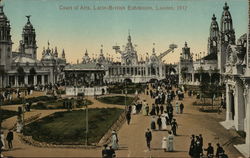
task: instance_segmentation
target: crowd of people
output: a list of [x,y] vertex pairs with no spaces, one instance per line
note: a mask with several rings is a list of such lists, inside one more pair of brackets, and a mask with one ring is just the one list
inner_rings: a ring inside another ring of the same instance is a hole
[[[4,132],[2,131],[0,131],[1,138],[0,143],[0,157],[5,157],[2,155],[2,151],[5,150],[12,150],[13,148],[12,142],[14,138],[14,135],[12,130],[9,130],[5,139]],[[6,145],[5,140],[7,141],[8,147]]]
[[[200,158],[206,156],[208,158],[215,158],[213,157],[220,158],[228,158],[228,157],[225,152],[222,146],[218,143],[216,144],[217,146],[216,154],[214,151],[214,147],[213,149],[212,143],[208,143],[208,147],[206,148],[203,147],[203,139],[202,134],[197,135],[199,136],[192,135],[191,137],[191,141],[189,150],[189,154],[191,158]],[[206,154],[203,153],[206,152]]]
[[[176,114],[182,114],[184,109],[184,105],[181,101],[182,101],[184,97],[184,92],[183,94],[182,89],[178,89],[175,91],[171,89],[174,88],[170,85],[166,85],[159,83],[155,83],[157,84],[151,84],[151,89],[147,86],[146,94],[150,96],[154,101],[150,109],[148,104],[145,99],[143,102],[142,111],[143,115],[152,117],[150,124],[150,130],[149,127],[145,133],[145,134],[148,150],[151,150],[150,143],[152,139],[152,134],[147,134],[152,132],[150,131],[163,130],[168,131],[168,132],[168,136],[164,136],[162,140],[162,149],[165,151],[170,151],[168,152],[174,151],[174,136],[177,136],[177,132],[178,124],[176,118],[174,118],[174,108]],[[175,109],[174,107],[172,103],[173,103],[174,99],[178,99],[175,103]],[[180,106],[178,102],[179,100],[180,102]],[[168,130],[168,126],[169,126],[169,130]]]
[[[149,96],[153,101],[152,105],[149,105],[145,99],[139,98],[143,101],[138,101],[132,105],[127,108],[126,114],[127,124],[130,125],[132,117],[130,116],[137,114],[141,114],[148,117],[152,117],[148,127],[145,132],[146,145],[149,151],[151,150],[151,143],[153,139],[153,135],[152,132],[157,131],[166,131],[166,135],[162,139],[161,144],[161,148],[166,152],[170,152],[175,151],[174,146],[174,140],[176,136],[178,136],[177,132],[178,126],[177,119],[180,115],[184,113],[184,108],[185,108],[183,100],[184,98],[185,89],[171,86],[170,84],[166,85],[158,82],[149,85],[145,91],[145,94]],[[214,153],[214,149],[211,143],[208,143],[207,149],[203,145],[203,139],[202,134],[197,135],[199,136],[192,135],[191,138],[190,148],[188,153],[191,158],[200,158],[204,157],[211,158],[228,158],[220,144],[217,144],[217,149]],[[116,145],[114,147],[115,142],[113,138],[112,140],[111,151],[118,149],[118,148],[115,149]],[[194,92],[189,91],[187,96],[192,96]],[[115,134],[115,137],[118,140],[117,134]]]

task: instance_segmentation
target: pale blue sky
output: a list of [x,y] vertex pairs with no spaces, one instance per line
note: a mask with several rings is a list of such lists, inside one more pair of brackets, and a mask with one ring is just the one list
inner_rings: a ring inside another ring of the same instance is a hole
[[[219,24],[225,0],[158,0],[154,1],[146,0],[4,0],[5,12],[10,21],[12,29],[13,51],[18,48],[18,44],[21,37],[22,29],[26,22],[25,15],[32,15],[31,21],[36,30],[37,35],[38,53],[38,57],[41,57],[42,48],[47,45],[48,39],[52,47],[57,46],[61,54],[61,48],[65,48],[67,60],[75,63],[77,59],[81,59],[86,48],[90,52],[90,56],[99,53],[100,45],[104,44],[104,54],[112,54],[117,59],[118,55],[111,49],[114,44],[125,45],[129,28],[131,33],[133,42],[139,46],[137,48],[139,56],[144,55],[148,52],[151,53],[152,47],[152,43],[156,43],[156,51],[159,53],[167,49],[170,43],[176,43],[179,47],[174,54],[169,55],[164,59],[168,62],[174,62],[178,61],[178,56],[186,40],[191,48],[191,51],[195,53],[207,51],[207,41],[212,14],[215,14]],[[135,5],[140,6],[170,6],[175,7],[180,5],[188,7],[186,11],[175,10],[153,11],[106,11],[96,11],[70,10],[64,11],[59,9],[60,5],[67,6],[76,6],[80,5],[91,6],[108,6],[106,5],[121,6]],[[247,31],[247,0],[227,0],[233,20],[233,23],[237,38]]]

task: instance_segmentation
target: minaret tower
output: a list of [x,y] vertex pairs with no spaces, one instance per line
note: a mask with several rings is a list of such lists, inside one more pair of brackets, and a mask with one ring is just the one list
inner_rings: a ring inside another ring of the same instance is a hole
[[235,44],[235,32],[233,28],[233,23],[230,11],[229,12],[229,7],[226,2],[224,8],[223,6],[223,11],[221,19],[221,41],[224,43],[231,44]]
[[10,70],[11,66],[12,54],[12,42],[10,33],[11,29],[9,20],[8,20],[6,15],[4,13],[3,9],[3,5],[0,4],[0,68],[5,71],[6,71]]
[[27,22],[23,29],[22,37],[25,51],[25,54],[29,54],[33,59],[37,59],[37,50],[36,37],[35,28],[34,30],[32,23],[31,25],[30,18],[31,16],[30,15],[25,17],[27,17]]
[[235,44],[235,32],[233,28],[233,23],[231,15],[229,9],[229,7],[226,2],[225,5],[224,4],[221,20],[221,25],[220,36],[219,43],[218,48],[219,46],[218,55],[218,69],[220,70],[220,74],[222,74],[225,72],[226,54],[226,50],[229,44]]
[[213,14],[212,21],[210,27],[210,35],[208,39],[208,54],[216,53],[217,55],[218,49],[219,33],[219,28],[218,24],[216,20],[215,14]]

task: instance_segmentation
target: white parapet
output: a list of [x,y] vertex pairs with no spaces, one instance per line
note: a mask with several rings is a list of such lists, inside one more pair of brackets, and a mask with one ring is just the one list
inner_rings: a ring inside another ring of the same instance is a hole
[[66,87],[66,95],[71,96],[77,96],[77,95],[82,93],[86,96],[102,95],[104,91],[104,94],[107,94],[107,86],[99,86],[97,87]]

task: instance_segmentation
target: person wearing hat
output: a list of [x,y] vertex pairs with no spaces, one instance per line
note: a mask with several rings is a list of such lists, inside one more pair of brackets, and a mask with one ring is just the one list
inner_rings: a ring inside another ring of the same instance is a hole
[[13,138],[14,136],[12,131],[10,129],[7,135],[6,139],[8,143],[9,150],[13,149],[13,145],[12,144]]
[[169,131],[169,134],[167,138],[167,151],[171,152],[174,151],[174,137],[171,131]]
[[167,138],[165,137],[163,137],[162,142],[162,148],[164,151],[165,153],[167,150]]
[[224,154],[224,149],[221,147],[219,143],[217,143],[217,146],[216,157],[218,157]]
[[102,153],[102,158],[108,158],[108,151],[107,146],[109,145],[106,144],[102,146],[105,148],[103,148]]
[[110,148],[108,151],[108,158],[115,158],[116,156],[115,151],[112,147],[111,145]]
[[151,128],[151,130],[156,130],[156,125],[154,116],[153,115],[150,126]]
[[145,133],[145,135],[147,146],[149,151],[151,147],[150,148],[150,143],[152,139],[152,134],[149,128],[148,128]]
[[118,138],[117,134],[113,129],[112,134],[111,140],[112,148],[112,149],[117,150],[118,148]]
[[213,158],[214,154],[214,148],[213,148],[211,143],[208,143],[208,148],[203,150],[207,151],[207,158]]
[[142,107],[142,113],[145,117],[147,115],[147,111],[146,107],[147,105],[146,100],[143,100]]
[[171,124],[171,129],[174,135],[177,136],[176,131],[178,127],[178,125],[175,118],[174,120],[173,118],[173,122]]
[[195,149],[195,135],[192,135],[191,138],[191,142],[189,150],[189,154],[192,158],[194,155],[195,150],[194,152]]
[[5,149],[5,141],[4,132],[2,131],[0,132],[1,138],[0,142],[1,141],[3,145],[3,146],[0,148]]

